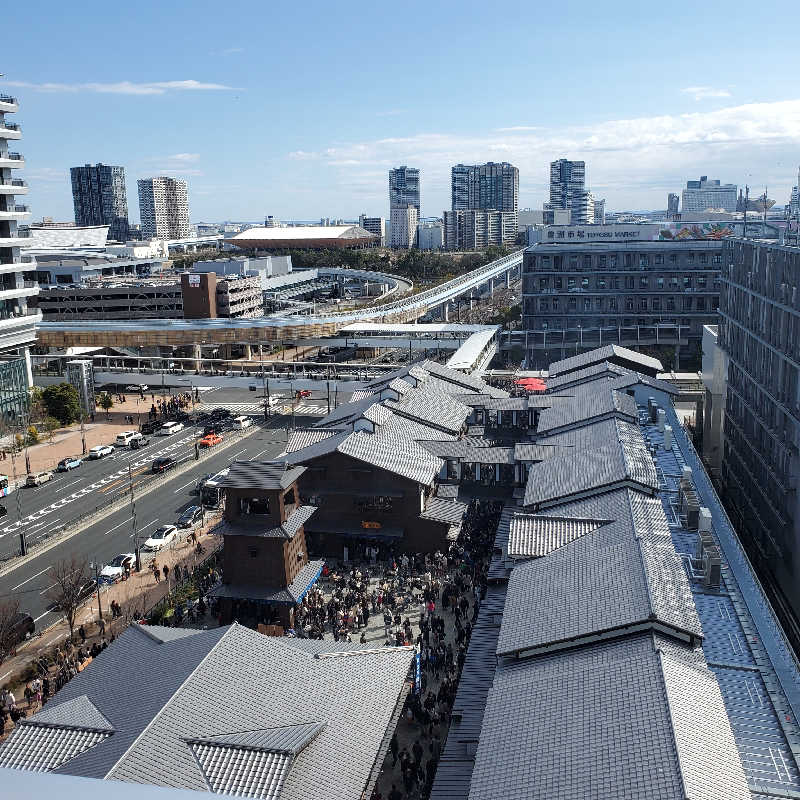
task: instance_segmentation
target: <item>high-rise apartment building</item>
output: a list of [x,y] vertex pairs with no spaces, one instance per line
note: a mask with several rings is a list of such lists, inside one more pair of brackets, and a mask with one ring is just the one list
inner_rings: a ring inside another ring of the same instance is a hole
[[416,236],[419,217],[418,210],[412,203],[402,207],[396,206],[391,208],[390,229],[391,247],[408,249],[416,246]]
[[380,237],[380,247],[386,246],[386,220],[381,217],[370,217],[362,213],[359,217],[359,225],[367,231]]
[[699,181],[687,181],[686,187],[682,193],[682,213],[701,213],[710,209],[734,212],[737,208],[737,186],[733,184],[721,184],[719,180],[710,180],[705,176],[701,176]]
[[88,164],[82,167],[73,167],[70,171],[76,226],[109,225],[108,239],[124,242],[128,240],[128,211],[124,168],[120,166],[110,166],[99,163],[94,166]]
[[703,325],[717,323],[722,255],[722,242],[699,240],[663,241],[627,241],[625,235],[638,236],[637,226],[631,225],[606,234],[617,241],[586,242],[591,227],[570,226],[557,231],[579,240],[534,244],[525,251],[523,265],[523,326],[527,331],[528,364],[531,369],[543,368],[552,360],[610,343],[636,348],[674,348],[673,368],[699,369]]
[[188,194],[187,181],[168,177],[156,177],[138,180],[138,194],[143,238],[172,239],[184,238],[190,236]]
[[476,209],[514,212],[518,212],[519,178],[519,169],[507,162],[489,162],[481,165],[467,165],[459,164],[451,168],[451,211]]
[[728,357],[722,475],[727,494],[738,511],[751,556],[765,577],[764,584],[775,589],[773,603],[796,650],[800,650],[800,471],[800,265],[800,248],[763,242],[733,238],[723,243],[722,287],[720,306],[719,344]]
[[18,223],[30,214],[28,206],[18,203],[16,195],[27,195],[28,187],[25,181],[15,176],[17,170],[25,165],[24,156],[9,149],[10,143],[21,138],[21,129],[18,124],[6,119],[6,114],[18,111],[18,100],[11,96],[0,93],[0,389],[0,420],[11,425],[22,421],[28,405],[28,391],[32,383],[28,346],[35,341],[35,323],[41,320],[41,313],[28,308],[28,298],[38,294],[38,287],[34,280],[27,280],[23,272],[35,274],[35,264],[30,257],[21,255],[21,247],[27,246],[28,240],[18,238]]
[[679,213],[679,201],[680,199],[678,195],[674,193],[668,193],[667,214],[671,216]]
[[420,169],[406,166],[400,166],[389,171],[389,192],[390,208],[404,208],[411,204],[416,208],[418,217],[420,213]]
[[492,245],[500,246],[506,244],[513,244],[517,234],[517,213],[477,209],[460,209],[443,212],[444,248],[448,250],[480,250]]
[[545,205],[545,209],[572,209],[578,206],[585,191],[585,162],[560,159],[550,163],[550,183],[549,202]]

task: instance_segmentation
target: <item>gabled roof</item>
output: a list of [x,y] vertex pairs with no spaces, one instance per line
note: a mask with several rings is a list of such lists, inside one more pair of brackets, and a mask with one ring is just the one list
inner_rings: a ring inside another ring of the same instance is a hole
[[[652,458],[636,426],[613,419],[614,438],[608,437],[601,447],[589,449],[577,449],[532,465],[528,474],[523,505],[541,508],[560,504],[571,498],[602,492],[621,486],[630,486],[648,494],[654,494],[659,487],[658,476]],[[612,426],[604,426],[605,431]]]
[[608,361],[601,361],[582,368],[567,372],[560,375],[552,375],[546,379],[547,391],[553,391],[558,390],[563,392],[574,386],[586,382],[591,379],[606,378],[613,379],[625,374],[627,370]]
[[[63,763],[59,772],[204,791],[214,788],[241,796],[304,800],[312,796],[359,800],[369,784],[395,714],[414,654],[411,647],[356,651],[338,659],[321,657],[237,625],[160,644],[132,626],[58,693],[65,702],[85,695],[114,726],[114,734],[95,733],[101,739]],[[0,764],[6,767],[20,750],[28,754],[27,769],[52,769],[54,755],[71,751],[77,730],[36,724],[37,715],[18,727],[0,750]],[[282,773],[282,781],[273,781],[267,773],[273,767]],[[288,769],[277,753],[291,758]],[[323,726],[318,730],[307,728],[309,724]]]
[[632,422],[637,422],[638,416],[635,399],[623,392],[614,391],[604,385],[600,387],[580,387],[570,399],[542,411],[539,418],[537,433],[544,434],[559,432],[585,423],[589,421],[613,417],[617,417]]
[[229,488],[270,490],[285,489],[292,485],[305,471],[303,467],[292,467],[288,468],[281,462],[239,461],[233,461],[230,466],[228,474],[220,483],[221,487]]
[[351,435],[341,442],[337,448],[338,451],[371,465],[402,476],[422,484],[429,485],[442,467],[442,461],[429,453],[415,442],[402,440],[389,436],[379,436],[358,432]]
[[479,378],[430,360],[425,360],[418,365],[431,374],[451,384],[455,387],[463,387],[457,391],[468,390],[488,394],[494,397],[509,397],[508,393],[504,390],[491,386]]
[[310,446],[326,439],[341,431],[337,429],[297,428],[290,432],[289,438],[285,450],[286,453],[292,453],[296,451]]
[[686,647],[681,654],[653,634],[640,634],[536,659],[531,659],[497,670],[488,698],[469,793],[469,800],[607,800],[749,800],[750,794],[714,673]]
[[611,344],[568,358],[551,363],[548,370],[550,377],[557,376],[606,361],[635,369],[638,368],[647,374],[655,375],[664,370],[661,362],[657,359],[615,344]]
[[513,510],[507,521],[508,530],[507,555],[513,559],[525,559],[542,557],[594,530],[607,523],[603,520],[527,514]]
[[419,421],[429,426],[455,434],[460,432],[466,419],[471,412],[469,408],[456,400],[450,395],[437,391],[431,391],[421,386],[407,393],[400,401],[387,400],[383,402],[386,407],[398,415]]
[[49,704],[36,715],[36,724],[62,725],[100,731],[113,732],[113,726],[85,694],[63,703]]
[[428,501],[424,510],[420,515],[421,518],[452,524],[460,524],[468,507],[467,504],[453,499],[447,499],[437,496],[432,496]]

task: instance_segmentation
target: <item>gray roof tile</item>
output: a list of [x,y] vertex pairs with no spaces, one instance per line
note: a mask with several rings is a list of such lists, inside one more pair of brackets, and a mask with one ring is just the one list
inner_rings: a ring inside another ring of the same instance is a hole
[[618,345],[612,344],[552,363],[551,363],[548,370],[549,376],[556,376],[575,371],[600,362],[616,359],[622,360],[628,363],[639,365],[648,371],[663,372],[663,366],[659,360]]
[[37,772],[50,772],[64,765],[77,756],[87,751],[111,736],[111,732],[77,727],[42,725],[26,722],[15,727],[11,735],[0,751],[0,767]]
[[309,505],[297,506],[281,525],[271,528],[262,527],[262,523],[258,522],[258,517],[240,517],[238,521],[231,522],[224,518],[214,527],[214,534],[228,536],[244,536],[264,538],[282,538],[288,540],[292,539],[304,524],[317,510],[316,506]]
[[112,732],[113,727],[85,694],[62,703],[56,704],[55,700],[42,709],[36,716],[36,723],[41,724],[63,725],[101,731]]
[[302,467],[286,468],[282,462],[238,461],[233,461],[230,466],[228,474],[219,484],[223,487],[273,490],[278,489],[285,489],[292,485],[306,470]]
[[507,548],[508,556],[515,559],[536,558],[544,556],[561,547],[602,526],[605,522],[601,520],[527,514],[519,512],[513,512],[508,521],[509,534]]
[[601,390],[587,391],[585,386],[571,398],[555,406],[543,410],[540,415],[537,430],[539,434],[553,433],[582,425],[589,421],[611,417],[617,417],[635,423],[639,418],[634,398],[622,392],[615,391],[604,385]]
[[335,435],[341,431],[334,429],[296,428],[291,432],[285,449],[286,453],[292,453],[315,444]]
[[428,501],[424,510],[420,515],[421,518],[453,524],[457,524],[461,522],[467,509],[467,504],[454,500],[444,499],[440,497],[432,496]]

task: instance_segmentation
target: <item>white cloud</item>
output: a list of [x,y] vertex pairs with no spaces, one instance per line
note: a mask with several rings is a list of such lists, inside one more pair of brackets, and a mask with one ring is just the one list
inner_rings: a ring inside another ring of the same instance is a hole
[[215,83],[201,82],[191,79],[187,80],[136,83],[129,81],[123,81],[111,83],[88,82],[84,83],[34,83],[22,81],[5,81],[6,85],[21,88],[27,88],[37,91],[59,93],[91,92],[130,95],[162,95],[172,91],[239,90],[234,87]]
[[170,160],[183,163],[194,162],[200,158],[200,154],[196,153],[178,153],[166,157]]
[[[450,166],[457,163],[475,163],[503,159],[520,167],[521,205],[540,203],[545,195],[551,161],[563,157],[587,160],[587,185],[608,192],[609,208],[660,208],[664,205],[663,190],[675,191],[695,174],[709,174],[730,182],[744,183],[743,165],[747,164],[747,172],[778,187],[784,179],[782,164],[791,164],[800,144],[800,99],[779,102],[750,104],[691,113],[609,120],[595,124],[526,130],[514,129],[473,136],[444,133],[422,133],[410,136],[334,144],[312,152],[296,151],[288,156],[295,160],[318,160],[334,172],[335,189],[352,185],[364,175],[364,187],[354,199],[383,193],[383,174],[391,167],[406,163],[421,168],[423,192],[429,213],[448,206]],[[377,178],[366,174],[380,172]],[[785,182],[796,176],[787,174]]]
[[713,98],[723,98],[730,97],[731,93],[727,90],[706,86],[697,86],[693,87],[681,88],[681,93],[692,95],[696,101]]
[[401,115],[408,112],[404,109],[392,109],[383,111],[375,112],[375,116],[380,117],[389,117]]
[[509,132],[532,131],[539,131],[545,129],[540,126],[536,126],[516,125],[518,126],[502,127],[494,129],[497,132]]
[[69,180],[69,170],[63,168],[42,167],[25,171],[24,178],[31,182],[63,182]]

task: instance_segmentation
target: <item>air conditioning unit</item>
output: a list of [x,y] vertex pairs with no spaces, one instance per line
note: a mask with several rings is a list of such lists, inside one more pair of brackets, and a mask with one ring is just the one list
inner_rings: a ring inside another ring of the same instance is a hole
[[721,555],[718,547],[711,547],[704,552],[703,563],[703,583],[706,588],[719,590],[721,582]]

